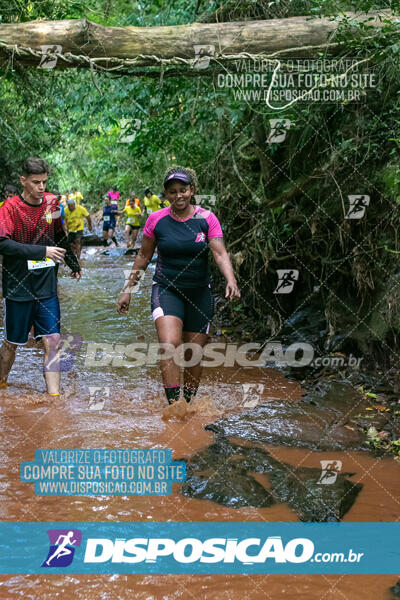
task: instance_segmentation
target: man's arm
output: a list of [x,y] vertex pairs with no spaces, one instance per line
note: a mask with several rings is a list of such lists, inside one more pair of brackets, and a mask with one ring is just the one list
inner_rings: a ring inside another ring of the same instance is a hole
[[92,231],[92,224],[90,215],[89,214],[86,218],[88,225],[89,232],[90,231]]
[[77,258],[75,254],[72,250],[64,231],[57,231],[54,236],[54,240],[56,245],[66,250],[64,258],[65,262],[70,269],[73,273],[82,271]]
[[46,246],[41,246],[34,244],[27,244],[15,241],[12,238],[14,234],[15,220],[15,216],[12,208],[7,204],[1,207],[0,218],[0,254],[5,255],[34,260],[41,260],[46,258]]
[[42,246],[38,245],[21,243],[5,237],[1,237],[0,240],[0,254],[5,255],[10,255],[22,258],[25,258],[33,260],[42,260],[46,258],[46,246]]

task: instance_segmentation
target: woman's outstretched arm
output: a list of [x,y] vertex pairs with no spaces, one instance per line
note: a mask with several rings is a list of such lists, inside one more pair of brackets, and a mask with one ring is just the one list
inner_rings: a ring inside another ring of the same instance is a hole
[[236,298],[240,298],[240,294],[229,256],[227,252],[222,238],[211,238],[209,241],[209,245],[216,263],[223,276],[225,277],[227,283],[225,297],[231,299]]
[[122,315],[127,314],[128,313],[131,297],[132,289],[137,286],[140,280],[152,258],[156,247],[156,239],[143,236],[142,245],[137,255],[130,274],[129,277],[124,286],[123,292],[117,302],[117,312]]

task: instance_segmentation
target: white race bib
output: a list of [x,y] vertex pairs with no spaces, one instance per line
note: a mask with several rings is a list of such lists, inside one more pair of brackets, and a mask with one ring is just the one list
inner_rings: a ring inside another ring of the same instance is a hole
[[32,270],[44,268],[47,268],[55,266],[55,262],[51,259],[49,258],[44,259],[46,260],[27,260],[28,270]]
[[127,224],[131,224],[134,225],[135,223],[135,217],[128,217],[127,220]]
[[111,216],[108,215],[104,216],[104,222],[110,221],[110,217]]

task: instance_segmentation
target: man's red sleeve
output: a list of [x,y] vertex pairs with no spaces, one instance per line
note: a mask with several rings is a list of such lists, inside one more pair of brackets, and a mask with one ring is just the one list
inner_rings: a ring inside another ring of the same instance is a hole
[[12,239],[14,232],[14,223],[15,221],[12,209],[7,202],[0,208],[0,238],[7,238]]
[[37,245],[25,244],[13,240],[15,219],[14,220],[13,208],[6,202],[0,209],[0,254],[35,260],[43,260],[46,256],[46,247]]

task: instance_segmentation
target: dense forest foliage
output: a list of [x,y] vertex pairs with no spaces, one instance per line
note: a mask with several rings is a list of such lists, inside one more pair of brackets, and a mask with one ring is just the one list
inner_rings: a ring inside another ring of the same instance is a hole
[[[337,39],[344,42],[340,56],[365,61],[365,72],[374,73],[376,85],[357,102],[318,103],[307,99],[276,111],[266,104],[235,97],[231,88],[219,85],[217,76],[194,76],[189,67],[176,77],[150,76],[132,77],[78,70],[61,71],[21,67],[10,60],[1,76],[0,121],[1,184],[16,183],[22,158],[35,154],[47,158],[53,167],[50,189],[62,192],[78,186],[92,211],[101,205],[103,193],[116,184],[124,196],[133,190],[142,197],[145,186],[160,192],[164,171],[172,162],[195,168],[200,184],[199,194],[216,196],[213,209],[220,218],[242,290],[242,302],[225,307],[223,319],[242,334],[266,340],[272,336],[299,341],[312,338],[321,349],[344,352],[359,351],[371,361],[398,363],[400,319],[399,264],[400,133],[399,48],[398,24],[383,20],[383,26],[374,32],[368,23],[369,11],[389,8],[399,13],[399,2],[295,0],[210,2],[181,0],[172,4],[161,0],[143,4],[126,0],[32,0],[0,2],[0,16],[4,23],[45,19],[86,18],[103,25],[128,26],[178,25],[195,21],[212,22],[282,18],[308,14],[311,20],[326,16],[334,19],[348,9],[365,15],[365,22],[357,25],[343,18]],[[299,275],[295,294],[274,295],[278,269],[298,269]],[[364,219],[346,219],[348,195],[367,194],[371,199]],[[289,119],[290,126],[284,143],[269,143],[270,119]],[[319,52],[319,58],[329,58],[330,54]]]

